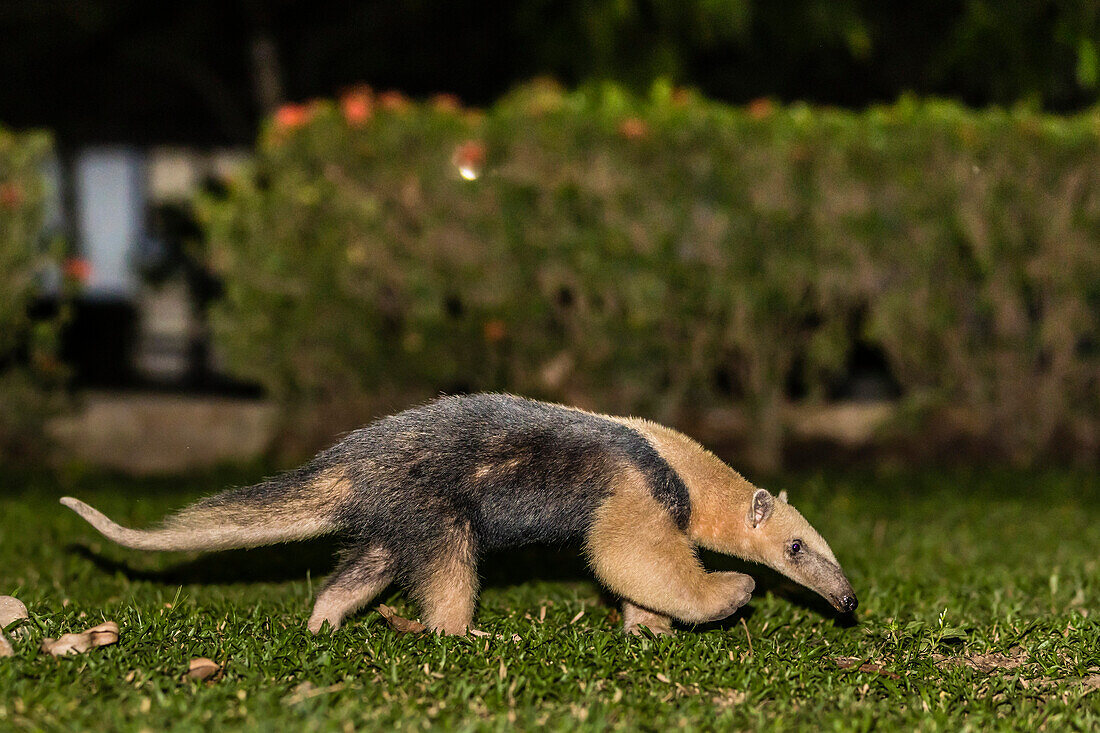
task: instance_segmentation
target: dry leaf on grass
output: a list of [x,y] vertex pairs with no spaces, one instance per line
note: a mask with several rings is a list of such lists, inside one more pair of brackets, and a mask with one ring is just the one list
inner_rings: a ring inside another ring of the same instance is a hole
[[[469,628],[466,633],[478,638],[500,639],[507,638],[502,635],[497,634],[474,628]],[[522,638],[519,634],[513,633],[511,636],[511,640],[516,643],[522,642]]]
[[861,663],[861,657],[837,657],[833,659],[839,668],[844,669],[856,668],[859,672],[874,673],[896,680],[901,680],[899,675],[886,669],[881,665],[868,662]]
[[1028,653],[1022,648],[1017,646],[1010,649],[1008,654],[995,653],[974,655],[963,657],[947,657],[940,655],[934,655],[933,658],[938,666],[942,668],[954,665],[963,665],[968,666],[980,672],[987,674],[999,669],[1004,670],[1010,670],[1018,668],[1028,660]]
[[418,621],[408,619],[398,615],[394,609],[384,604],[380,604],[377,609],[391,627],[396,631],[403,633],[409,633],[416,634],[425,631],[427,627]]
[[[10,596],[0,596],[0,632],[1,632],[16,621],[23,619],[30,618],[26,607],[21,601],[14,597]],[[17,629],[13,636],[19,636],[21,631]]]
[[83,653],[93,648],[115,644],[119,637],[119,626],[114,622],[106,622],[81,633],[66,634],[57,639],[47,638],[42,641],[41,650],[53,656],[61,656]]
[[10,643],[1,631],[0,634],[0,657],[9,657],[14,655],[14,650]]
[[1100,674],[1094,674],[1081,679],[1080,682],[1085,689],[1085,694],[1088,694],[1100,689]]
[[747,699],[747,694],[742,691],[731,689],[717,690],[718,694],[711,698],[712,703],[723,709],[731,709],[741,705]]
[[346,684],[342,682],[328,686],[319,688],[315,686],[310,682],[306,681],[301,683],[295,687],[291,694],[283,699],[283,703],[287,705],[293,705],[308,699],[322,695],[340,691],[344,689]]
[[217,674],[221,669],[220,665],[208,658],[192,658],[189,663],[189,669],[186,677],[197,680],[205,680]]

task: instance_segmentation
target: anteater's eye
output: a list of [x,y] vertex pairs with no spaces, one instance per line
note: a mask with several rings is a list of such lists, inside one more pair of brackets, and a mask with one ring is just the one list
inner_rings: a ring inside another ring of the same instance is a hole
[[802,540],[797,539],[792,541],[789,546],[789,551],[791,555],[796,555],[800,554],[803,550]]

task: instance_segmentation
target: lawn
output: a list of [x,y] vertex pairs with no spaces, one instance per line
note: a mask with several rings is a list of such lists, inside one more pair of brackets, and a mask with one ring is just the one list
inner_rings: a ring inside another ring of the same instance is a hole
[[[100,476],[8,476],[0,503],[0,594],[17,595],[32,611],[13,658],[0,660],[0,730],[77,729],[291,730],[580,728],[666,729],[1003,729],[1096,730],[1100,719],[1100,628],[1095,620],[1100,587],[1100,479],[1093,473],[954,470],[949,472],[796,475],[766,482],[774,492],[782,488],[832,545],[862,602],[854,619],[839,618],[827,605],[775,576],[752,567],[758,591],[743,612],[721,624],[680,631],[674,638],[628,637],[618,631],[617,612],[569,549],[537,549],[486,558],[478,625],[489,637],[443,638],[394,632],[373,607],[352,618],[342,630],[313,637],[304,630],[313,592],[332,565],[327,542],[210,555],[146,554],[115,547],[55,501],[61,494],[76,494],[124,523],[143,526],[220,484],[259,478],[246,472],[142,481]],[[120,624],[119,643],[58,660],[37,651],[41,638],[85,629],[108,619]],[[223,666],[222,674],[204,682],[182,679],[193,657],[210,657]],[[409,617],[416,612],[393,588],[379,598]],[[737,566],[724,558],[707,556],[711,568]]]

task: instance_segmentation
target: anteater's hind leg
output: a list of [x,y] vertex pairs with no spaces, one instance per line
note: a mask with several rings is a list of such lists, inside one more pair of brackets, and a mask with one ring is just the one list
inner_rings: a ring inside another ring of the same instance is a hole
[[319,594],[307,627],[314,634],[318,633],[326,620],[333,629],[339,628],[344,618],[368,603],[392,581],[394,576],[390,552],[380,547],[373,547],[367,550],[348,553],[333,574],[327,581]]
[[643,476],[629,469],[621,476],[612,493],[599,508],[586,540],[586,551],[595,574],[616,594],[661,616],[668,616],[689,623],[699,623],[718,620],[728,616],[749,600],[755,584],[750,576],[733,572],[706,572],[697,557],[692,542],[685,532],[677,527],[667,510],[653,498]]
[[471,628],[479,587],[475,541],[468,526],[449,528],[443,535],[443,541],[436,544],[435,556],[411,573],[409,577],[410,592],[420,606],[423,623],[437,633],[463,635]]
[[653,633],[659,635],[671,635],[675,633],[671,627],[671,621],[669,617],[650,611],[625,600],[622,604],[623,626],[624,632],[634,635],[641,634],[641,627],[646,627]]

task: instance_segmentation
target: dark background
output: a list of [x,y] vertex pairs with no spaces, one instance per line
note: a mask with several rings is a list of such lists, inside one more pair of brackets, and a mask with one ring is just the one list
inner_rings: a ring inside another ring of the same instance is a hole
[[698,88],[713,98],[739,103],[762,97],[858,107],[910,93],[951,97],[975,106],[1026,104],[1064,112],[1097,102],[1100,6],[1092,0],[1039,1],[1035,0],[793,0],[628,0],[475,2],[307,0],[190,0],[173,4],[136,0],[5,0],[0,6],[0,117],[15,127],[50,127],[62,145],[113,142],[215,144],[250,143],[262,114],[283,102],[333,94],[356,82],[418,95],[447,91],[472,104],[487,104],[518,82],[544,74],[571,85],[595,78],[612,78],[642,89],[660,76]]

